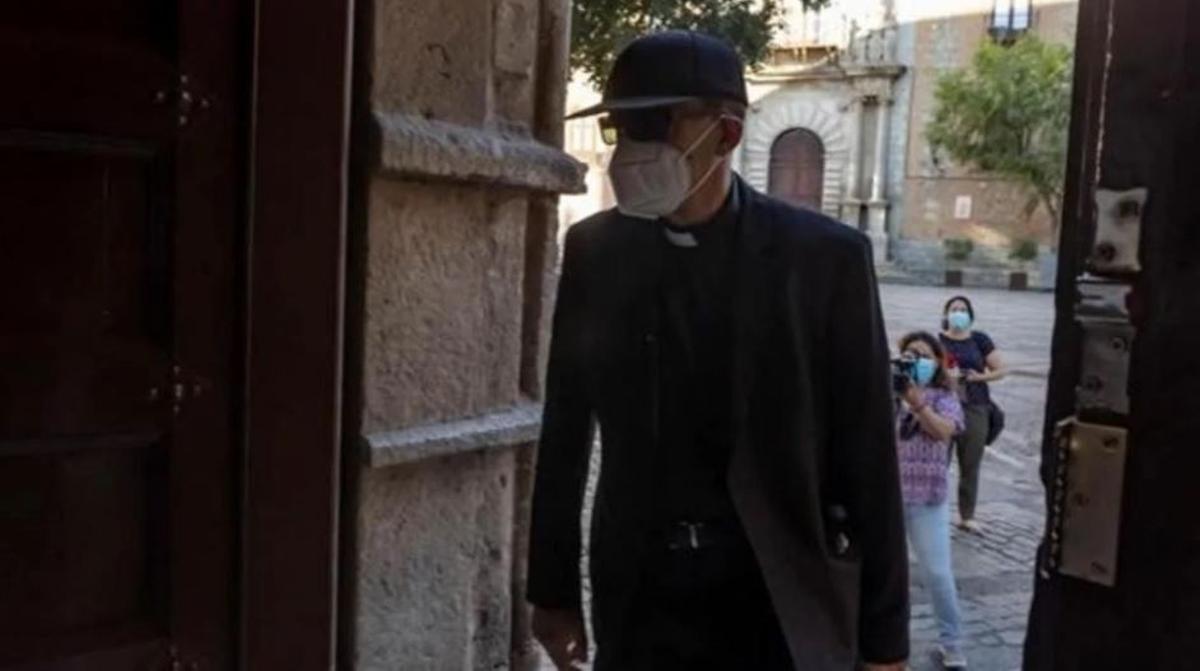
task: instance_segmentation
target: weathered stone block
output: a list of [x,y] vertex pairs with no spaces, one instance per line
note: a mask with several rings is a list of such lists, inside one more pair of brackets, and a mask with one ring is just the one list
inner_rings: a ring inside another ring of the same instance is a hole
[[527,199],[459,187],[398,183],[377,178],[371,185],[368,233],[364,382],[365,404],[363,433],[370,433],[443,420],[475,416],[492,409],[514,405],[519,397],[523,264]]
[[358,671],[422,671],[509,668],[512,624],[510,593],[513,557],[515,449],[472,453],[388,469],[371,470],[364,472],[359,520],[356,657]]
[[537,3],[532,0],[499,0],[496,4],[496,15],[495,66],[497,70],[510,74],[528,78],[532,77],[536,56],[536,36],[538,16]]
[[532,125],[534,98],[534,69],[536,60],[538,8],[534,0],[497,0],[495,17],[496,31],[494,67],[495,106],[494,116],[498,123],[529,129]]
[[492,52],[492,3],[478,2],[418,2],[411,0],[375,0],[370,70],[372,83],[371,108],[394,113],[402,112],[452,122],[479,126],[488,119]]
[[429,459],[488,449],[507,448],[533,443],[538,437],[542,413],[541,404],[533,402],[525,402],[516,406],[476,417],[422,425],[399,430],[369,434],[366,438],[366,462],[369,467],[376,468],[412,463]]
[[584,166],[558,149],[539,142],[527,135],[508,133],[427,119],[415,115],[375,113],[368,138],[369,150],[377,162],[374,168],[388,177],[446,181],[512,188],[544,193],[577,192],[583,189]]

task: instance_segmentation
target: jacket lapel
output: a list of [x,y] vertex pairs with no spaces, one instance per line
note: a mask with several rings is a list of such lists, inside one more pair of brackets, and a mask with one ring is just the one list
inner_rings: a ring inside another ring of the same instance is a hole
[[763,210],[756,193],[738,176],[735,183],[742,203],[739,219],[739,232],[735,266],[733,381],[731,385],[734,427],[738,430],[745,425],[750,393],[754,387],[759,347],[768,317],[769,281],[772,223],[768,213]]
[[628,237],[624,246],[627,251],[625,258],[613,261],[622,267],[615,271],[614,283],[624,283],[632,322],[631,345],[639,350],[636,360],[642,363],[629,376],[628,381],[638,403],[640,419],[651,438],[645,448],[635,452],[642,463],[637,470],[646,479],[645,486],[652,487],[653,483],[649,479],[653,472],[652,465],[659,441],[660,369],[661,321],[658,296],[660,291],[662,252],[659,238],[661,234],[659,223],[624,218]]

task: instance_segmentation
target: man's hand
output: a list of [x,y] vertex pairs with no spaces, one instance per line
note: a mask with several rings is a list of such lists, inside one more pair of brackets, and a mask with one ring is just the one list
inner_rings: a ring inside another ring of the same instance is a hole
[[588,641],[582,615],[578,610],[548,609],[534,607],[532,617],[532,629],[534,636],[546,650],[558,671],[571,671],[582,668],[582,664],[588,661]]
[[874,664],[868,663],[864,665],[864,671],[905,671],[907,667],[905,662],[896,662],[898,663],[880,664]]

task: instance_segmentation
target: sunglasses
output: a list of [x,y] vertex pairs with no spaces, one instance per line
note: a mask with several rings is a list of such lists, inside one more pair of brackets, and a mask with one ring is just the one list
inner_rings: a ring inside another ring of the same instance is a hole
[[616,144],[619,137],[626,137],[635,141],[644,142],[667,141],[672,119],[672,112],[670,108],[663,107],[638,110],[613,111],[599,119],[602,140],[607,145],[612,146]]

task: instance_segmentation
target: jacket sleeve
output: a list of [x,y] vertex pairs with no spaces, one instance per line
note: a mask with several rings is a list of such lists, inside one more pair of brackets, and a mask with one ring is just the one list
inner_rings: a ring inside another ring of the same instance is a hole
[[895,440],[889,357],[870,244],[864,237],[857,237],[853,249],[843,262],[832,308],[832,338],[836,377],[831,406],[834,447],[831,459],[840,499],[845,503],[852,531],[857,537],[862,563],[861,596],[859,614],[859,649],[864,661],[878,663],[904,661],[909,653],[908,629],[909,611],[908,562]]
[[552,328],[542,429],[538,451],[532,509],[527,588],[527,600],[535,606],[547,608],[579,608],[581,603],[580,569],[581,549],[581,511],[593,433],[592,410],[583,375],[584,339],[582,316],[585,298],[581,283],[580,235],[572,228],[567,235]]

